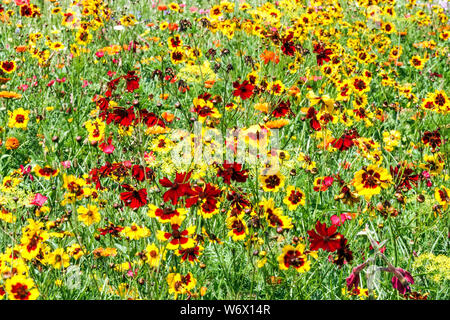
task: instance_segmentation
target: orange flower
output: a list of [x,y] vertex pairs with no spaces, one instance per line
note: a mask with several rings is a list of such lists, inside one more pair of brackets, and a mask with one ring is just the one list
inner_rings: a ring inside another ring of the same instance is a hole
[[13,137],[8,137],[5,144],[6,149],[11,150],[17,149],[20,145],[20,144],[17,138]]
[[9,99],[13,98],[15,99],[19,99],[23,96],[20,94],[15,92],[7,91],[0,91],[0,98],[5,98]]
[[162,115],[162,117],[165,121],[170,123],[171,122],[172,122],[175,116],[174,114],[166,112],[163,112]]
[[288,119],[278,119],[280,120],[275,120],[266,122],[265,126],[271,129],[278,129],[283,127],[290,123]]
[[264,61],[264,64],[268,64],[270,60],[271,61],[276,64],[280,63],[279,62],[279,56],[274,52],[266,50],[264,50],[264,54],[263,52],[260,56]]
[[159,11],[163,11],[167,10],[167,6],[165,5],[159,5],[158,8]]
[[204,85],[206,89],[207,88],[212,88],[215,83],[215,80],[206,80]]
[[15,49],[17,53],[21,53],[26,51],[27,50],[27,46],[21,45],[23,46],[17,46]]

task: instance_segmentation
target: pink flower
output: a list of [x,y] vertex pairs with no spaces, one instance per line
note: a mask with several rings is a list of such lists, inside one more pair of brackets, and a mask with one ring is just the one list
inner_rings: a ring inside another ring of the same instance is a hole
[[198,8],[196,7],[191,7],[189,8],[190,12],[194,13],[198,11]]
[[49,87],[53,86],[55,82],[55,80],[51,80],[47,85]]
[[39,193],[37,193],[34,198],[32,202],[30,203],[33,205],[39,206],[40,207],[46,202],[48,198]]
[[15,0],[15,4],[18,6],[25,5],[23,4],[28,4],[28,5],[30,4],[29,0]]
[[91,84],[93,83],[86,80],[83,80],[82,88],[84,88]]
[[71,166],[71,162],[72,161],[69,160],[61,162],[61,164],[64,168],[69,169]]
[[96,56],[100,58],[104,56],[104,52],[102,51],[98,51],[96,54]]
[[339,226],[343,225],[343,223],[347,220],[351,220],[352,218],[350,214],[348,213],[344,213],[339,216],[335,215],[334,214],[331,218],[331,221],[333,225]]

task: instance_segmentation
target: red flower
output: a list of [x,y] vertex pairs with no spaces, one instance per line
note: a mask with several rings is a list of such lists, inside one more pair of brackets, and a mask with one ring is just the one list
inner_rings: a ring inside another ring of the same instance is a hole
[[225,183],[229,185],[230,185],[231,181],[232,180],[238,182],[244,182],[247,180],[248,176],[248,170],[242,170],[242,165],[238,163],[230,163],[224,162],[223,167],[218,169],[217,177],[222,177],[224,182]]
[[313,130],[317,131],[321,130],[321,126],[319,121],[317,120],[316,113],[317,115],[318,111],[316,111],[314,107],[310,107],[307,111],[306,119],[311,119],[310,121],[310,125]]
[[[107,125],[114,121],[115,124],[119,124],[123,126],[130,126],[135,118],[134,109],[132,105],[130,108],[126,109],[122,107],[118,107],[114,108],[113,112],[108,114],[106,121]],[[104,115],[104,113],[101,114]]]
[[129,191],[121,193],[120,197],[122,201],[124,201],[125,205],[133,209],[138,208],[147,204],[147,192],[145,188],[144,188],[140,190],[139,191],[130,186],[126,184],[125,184],[121,186],[127,190]]
[[293,56],[295,54],[296,48],[294,42],[292,41],[293,35],[292,31],[287,37],[282,40],[283,43],[282,44],[281,49],[284,54],[289,56]]
[[313,251],[320,249],[331,252],[335,251],[340,248],[341,244],[340,241],[343,236],[339,233],[336,232],[336,226],[332,226],[327,228],[325,223],[321,224],[318,220],[315,227],[315,230],[309,230],[308,233],[311,242],[310,249]]
[[290,107],[290,102],[289,100],[285,101],[287,102],[281,101],[278,105],[272,112],[272,116],[273,116],[276,118],[283,117],[287,115],[291,115],[295,116]]
[[233,83],[233,86],[235,89],[233,93],[234,96],[238,96],[243,100],[247,99],[252,96],[254,90],[254,86],[251,84],[250,84],[248,80],[246,80],[241,84],[240,85],[237,81]]
[[323,45],[319,43],[315,45],[314,48],[313,52],[317,54],[317,58],[316,56],[318,66],[322,66],[323,65],[323,61],[329,62],[331,60],[329,56],[330,55],[333,53],[331,49],[326,49],[322,46]]
[[153,171],[151,168],[145,168],[141,165],[134,165],[132,168],[132,177],[141,182],[145,180],[146,179],[153,179],[154,172]]
[[186,207],[188,208],[196,204],[200,201],[202,203],[202,207],[206,205],[216,209],[217,199],[221,194],[221,190],[215,186],[208,183],[204,187],[198,186],[194,187],[191,197],[186,199]]
[[124,78],[126,81],[127,92],[134,92],[135,90],[139,88],[139,82],[140,78],[135,75],[135,71],[130,71]]
[[163,196],[163,200],[167,203],[170,199],[175,206],[178,203],[178,199],[186,195],[194,195],[189,182],[187,182],[190,178],[191,172],[187,173],[176,173],[176,177],[173,183],[167,178],[159,179],[159,183],[163,186],[170,189],[165,192]]
[[359,135],[356,130],[349,130],[351,131],[346,131],[340,138],[336,140],[336,139],[332,142],[332,146],[340,151],[344,151],[349,149],[354,146],[354,139],[359,137]]
[[395,275],[391,280],[393,287],[393,288],[398,290],[400,294],[404,294],[411,291],[409,284],[414,284],[414,280],[410,273],[407,271],[400,268],[396,268],[395,271],[397,271],[393,274]]

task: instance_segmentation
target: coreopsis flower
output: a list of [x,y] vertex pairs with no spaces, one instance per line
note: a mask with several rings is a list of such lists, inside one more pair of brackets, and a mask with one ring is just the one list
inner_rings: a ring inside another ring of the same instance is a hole
[[173,64],[179,64],[185,61],[186,59],[186,55],[184,51],[179,49],[176,49],[170,52],[170,57]]
[[435,188],[435,198],[442,207],[445,211],[450,203],[450,189],[445,187],[446,186],[441,185],[439,188]]
[[266,91],[269,93],[274,95],[277,96],[281,95],[284,91],[285,86],[284,85],[280,80],[278,80],[269,84],[268,85]]
[[390,130],[389,132],[385,131],[384,133],[383,131],[383,141],[385,144],[384,148],[388,151],[391,152],[393,151],[394,147],[398,146],[401,139],[401,135],[399,131],[395,130]]
[[259,175],[259,180],[264,191],[269,192],[276,192],[281,188],[284,186],[285,180],[285,176],[279,172],[275,174],[263,175]]
[[216,118],[220,118],[222,116],[221,115],[218,110],[214,106],[212,102],[208,100],[201,99],[195,98],[193,101],[194,106],[192,110],[193,112],[197,113],[199,121],[203,123],[206,119],[208,117]]
[[419,167],[423,169],[428,171],[430,175],[435,176],[441,173],[444,167],[445,159],[444,161],[444,156],[440,153],[436,153],[432,155],[427,155],[425,154],[423,158],[424,162],[419,165]]
[[307,254],[305,254],[305,250],[306,246],[300,243],[295,247],[291,245],[286,245],[283,249],[282,254],[278,256],[277,261],[278,259],[280,270],[286,270],[292,267],[298,272],[301,273],[308,271],[310,268],[311,263],[308,259]]
[[230,163],[224,162],[222,166],[223,167],[218,167],[217,177],[222,177],[224,183],[230,185],[231,181],[241,182],[245,182],[247,180],[248,176],[248,171],[247,169],[243,170],[242,168],[242,164],[234,162],[235,163]]
[[131,240],[138,240],[150,236],[150,230],[147,228],[143,226],[139,226],[135,223],[134,222],[131,226],[127,227],[126,227],[120,232],[122,233]]
[[324,177],[319,177],[315,178],[313,185],[313,190],[317,192],[320,191],[325,191],[329,189],[332,185],[334,181],[334,178],[330,176],[326,176]]
[[101,216],[99,212],[99,208],[97,206],[88,204],[87,207],[82,206],[78,207],[77,211],[78,215],[78,221],[82,222],[87,226],[100,222],[101,218]]
[[22,275],[17,275],[10,278],[5,281],[5,290],[8,295],[8,299],[13,300],[35,300],[39,297],[39,292],[35,285],[33,280]]
[[200,245],[196,245],[196,246],[189,248],[184,249],[180,249],[176,251],[176,255],[181,257],[181,262],[188,261],[189,263],[193,265],[194,263],[199,261],[198,258],[202,253],[204,249],[204,247]]
[[70,265],[70,259],[69,255],[65,252],[63,248],[58,248],[51,252],[50,252],[46,258],[46,262],[51,265],[56,269],[59,269],[63,267],[66,268]]
[[412,66],[416,69],[421,70],[423,69],[425,64],[427,60],[427,59],[419,57],[421,56],[414,55],[409,61]]
[[341,188],[340,193],[333,198],[337,201],[341,200],[343,203],[348,205],[353,206],[353,204],[358,203],[360,199],[358,194],[352,191],[348,185],[343,185]]
[[189,208],[194,205],[201,204],[202,208],[206,209],[207,206],[215,209],[217,207],[218,199],[221,196],[222,192],[217,186],[208,183],[203,186],[194,186],[192,189],[192,193],[189,198],[186,199],[186,207]]
[[233,82],[233,86],[235,89],[233,92],[233,96],[238,97],[238,96],[243,100],[245,100],[249,98],[253,95],[254,89],[254,85],[250,84],[248,80],[246,80],[241,84],[238,83],[240,82]]
[[263,200],[259,203],[260,209],[263,215],[267,221],[269,226],[274,228],[291,229],[293,228],[292,222],[290,217],[283,215],[283,210],[280,208],[275,208],[275,204],[273,198],[267,199],[263,198]]
[[58,175],[59,171],[58,169],[53,169],[52,167],[48,166],[44,166],[43,168],[38,165],[36,165],[33,169],[33,170],[37,176],[45,178],[46,180],[50,180],[50,178],[55,177]]
[[84,255],[84,251],[83,250],[80,246],[79,244],[75,243],[73,244],[67,248],[67,253],[76,260],[77,260],[82,256]]
[[17,66],[15,62],[16,61],[1,61],[0,64],[0,70],[8,74],[12,73],[16,70]]
[[316,56],[317,64],[320,66],[322,66],[324,61],[327,62],[328,62],[331,60],[330,55],[334,53],[333,52],[330,48],[326,48],[320,43],[316,43],[314,46],[313,54],[314,53],[318,54]]
[[96,120],[90,120],[86,122],[85,121],[85,126],[88,131],[89,135],[88,138],[91,143],[96,142],[98,142],[104,139],[104,134],[106,126],[104,122],[99,119],[94,119]]
[[147,204],[147,191],[145,188],[138,190],[126,184],[125,184],[121,186],[127,190],[128,191],[120,193],[120,197],[124,204],[132,209],[136,209],[143,206]]
[[350,84],[352,91],[358,94],[359,95],[361,95],[369,91],[370,91],[370,79],[364,76],[356,76],[351,80]]
[[292,40],[294,35],[293,32],[290,32],[289,34],[282,39],[282,42],[281,49],[283,53],[284,54],[288,56],[294,56],[294,55],[296,51],[296,47],[293,41]]
[[409,190],[413,188],[413,186],[417,186],[417,183],[419,179],[419,175],[415,173],[413,169],[413,165],[405,162],[400,162],[394,169],[391,165],[390,172],[393,178],[394,182],[396,182],[396,190]]
[[305,197],[305,193],[299,188],[295,188],[294,186],[288,186],[286,190],[286,195],[284,199],[283,198],[283,203],[285,203],[290,211],[295,211],[299,205],[305,206],[305,201],[306,201]]
[[160,265],[161,259],[164,259],[166,252],[167,251],[162,251],[154,244],[149,244],[145,249],[145,262],[150,265],[150,267],[156,268]]
[[189,237],[194,234],[196,227],[195,225],[189,227],[184,230],[180,230],[182,222],[184,218],[179,217],[175,215],[171,220],[170,225],[171,223],[171,231],[167,232],[158,229],[157,235],[157,239],[164,242],[169,241],[166,247],[169,250],[176,250],[180,248],[184,249],[193,247],[195,245],[195,241]]
[[358,132],[356,130],[352,129],[353,130],[346,130],[346,132],[338,139],[334,139],[332,143],[332,147],[337,149],[340,151],[344,151],[349,149],[354,146],[354,139],[358,138],[359,136]]
[[193,277],[192,273],[189,272],[184,276],[178,273],[169,273],[167,277],[167,282],[169,286],[169,294],[174,294],[176,300],[179,294],[183,295],[190,292],[195,286],[197,282],[195,278]]
[[326,223],[321,224],[318,220],[315,227],[315,230],[309,230],[308,233],[311,242],[310,249],[314,251],[321,249],[326,251],[333,252],[337,250],[340,246],[342,235],[336,231],[337,229],[335,225],[333,225],[327,228]]
[[176,205],[181,197],[193,195],[193,190],[192,192],[191,186],[189,182],[190,176],[191,178],[192,171],[187,173],[186,172],[180,173],[177,172],[174,182],[172,182],[166,177],[158,181],[163,187],[170,188],[163,195],[164,202],[171,201],[173,205]]
[[356,192],[360,195],[365,197],[367,201],[374,195],[380,193],[382,188],[386,189],[392,181],[392,177],[387,170],[381,167],[374,165],[370,165],[363,168],[355,173],[354,181],[353,185],[355,186]]
[[232,216],[227,218],[226,223],[227,228],[229,229],[228,236],[232,237],[233,241],[237,241],[244,240],[248,234],[248,228],[246,222],[241,218],[237,216]]
[[353,254],[349,247],[349,245],[346,238],[342,237],[340,240],[340,245],[338,249],[336,251],[336,256],[333,261],[333,263],[340,267],[347,263],[351,263],[353,259]]
[[18,108],[12,112],[8,111],[9,116],[8,123],[8,127],[13,128],[26,129],[29,119],[29,115],[30,111],[29,110],[25,110],[22,108]]
[[171,221],[172,217],[179,217],[183,219],[186,215],[188,211],[184,208],[172,208],[169,206],[165,206],[162,208],[157,207],[153,205],[150,205],[150,208],[147,214],[149,217],[158,219],[161,223],[167,223]]
[[436,129],[436,130],[432,132],[428,131],[425,131],[421,139],[421,140],[423,144],[431,147],[431,151],[434,153],[436,149],[437,148],[441,146],[442,141],[439,129]]

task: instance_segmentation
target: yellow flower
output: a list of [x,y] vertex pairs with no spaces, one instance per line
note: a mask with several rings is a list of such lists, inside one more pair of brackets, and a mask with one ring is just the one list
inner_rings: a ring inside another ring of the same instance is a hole
[[30,111],[29,110],[25,110],[22,108],[18,108],[12,112],[8,110],[9,117],[8,122],[8,126],[11,128],[15,128],[26,129],[29,119],[29,115]]
[[78,221],[82,221],[85,225],[89,226],[93,224],[93,223],[97,223],[100,222],[101,218],[98,207],[93,205],[87,205],[87,208],[83,206],[78,207],[77,211],[79,215],[78,216]]
[[130,227],[126,227],[120,232],[122,233],[131,240],[137,240],[150,236],[150,231],[149,229],[145,227],[141,227],[133,223]]
[[160,251],[158,247],[154,244],[148,244],[145,250],[145,254],[146,260],[144,261],[152,267],[158,267],[162,258],[164,258],[167,251]]
[[46,259],[46,262],[53,266],[54,268],[59,269],[62,267],[67,268],[70,264],[70,258],[68,254],[64,252],[64,248],[57,248],[57,249],[50,253],[49,254]]
[[292,211],[296,210],[299,205],[305,206],[305,194],[300,188],[296,188],[293,186],[288,186],[286,190],[286,195],[283,201],[288,207],[289,210]]
[[360,195],[365,197],[367,201],[374,195],[380,193],[382,188],[387,189],[392,180],[392,177],[386,169],[372,165],[367,166],[369,167],[364,167],[359,171],[356,172],[354,178],[354,185],[357,193]]
[[280,270],[286,270],[292,267],[298,271],[296,272],[302,273],[308,271],[311,263],[308,259],[305,253],[305,245],[300,243],[295,247],[290,245],[286,245],[283,249],[282,253],[278,257],[279,266]]
[[269,192],[276,192],[281,188],[284,186],[285,177],[280,173],[275,173],[277,174],[265,175],[260,175],[259,179],[262,187],[264,191]]
[[5,281],[5,288],[8,295],[8,299],[13,300],[36,300],[39,295],[39,291],[36,288],[33,280],[22,275],[17,275],[10,278]]

